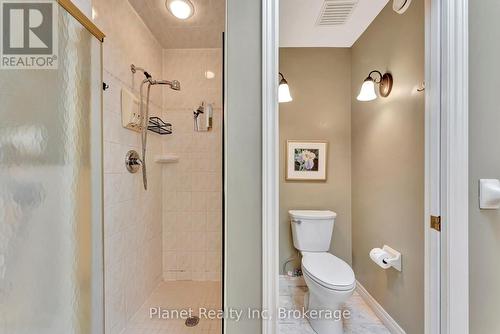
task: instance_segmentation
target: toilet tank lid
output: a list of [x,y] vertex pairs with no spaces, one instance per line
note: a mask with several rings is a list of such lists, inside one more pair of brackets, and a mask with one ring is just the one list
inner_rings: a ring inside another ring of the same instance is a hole
[[314,210],[290,210],[289,213],[292,218],[297,219],[321,220],[328,219],[332,219],[336,217],[337,215],[336,213],[332,211]]

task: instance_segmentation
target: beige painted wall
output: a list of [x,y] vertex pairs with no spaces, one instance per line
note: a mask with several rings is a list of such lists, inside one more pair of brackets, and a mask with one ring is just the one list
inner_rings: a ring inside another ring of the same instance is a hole
[[[295,209],[326,209],[335,211],[338,215],[335,225],[331,252],[351,263],[351,184],[350,148],[351,86],[351,49],[333,48],[280,48],[280,70],[289,82],[294,101],[280,104],[280,260],[281,266],[289,257],[297,254],[292,241],[288,210]],[[286,140],[324,140],[329,142],[328,151],[327,182],[307,182],[285,181]],[[294,266],[290,263],[286,270],[291,270]],[[295,267],[299,266],[301,262],[295,261]]]
[[500,266],[498,262],[498,254],[500,254],[500,210],[482,211],[478,209],[478,179],[483,178],[500,178],[500,115],[497,88],[500,83],[500,67],[498,63],[498,56],[500,52],[500,23],[498,19],[500,12],[500,2],[493,0],[469,1],[470,63],[470,105],[469,164],[470,184],[469,227],[470,255],[469,261],[470,269],[470,333],[500,333],[500,322],[498,318],[500,311],[500,287],[498,283],[500,279]]
[[[415,0],[405,15],[399,15],[392,11],[392,2],[386,7],[352,48],[352,209],[353,265],[358,280],[408,334],[422,334],[424,330],[424,93],[416,93],[416,88],[424,79],[424,0]],[[389,98],[363,103],[355,99],[362,82],[369,72],[375,69],[392,72],[395,81],[393,92]],[[372,262],[368,255],[371,248],[383,247],[384,243],[403,253],[403,271],[383,270]]]

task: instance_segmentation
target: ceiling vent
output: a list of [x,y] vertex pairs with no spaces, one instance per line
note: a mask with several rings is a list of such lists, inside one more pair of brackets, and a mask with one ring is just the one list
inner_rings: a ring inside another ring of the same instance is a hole
[[331,26],[342,25],[346,23],[352,14],[359,0],[326,0],[323,5],[318,19],[317,21],[317,25],[322,26]]

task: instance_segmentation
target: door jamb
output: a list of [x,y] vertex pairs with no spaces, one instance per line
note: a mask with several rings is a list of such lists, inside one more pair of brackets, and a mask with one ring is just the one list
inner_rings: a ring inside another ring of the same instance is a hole
[[442,270],[441,275],[441,292],[442,310],[441,333],[465,334],[469,332],[469,292],[468,213],[469,199],[468,186],[469,182],[468,167],[468,65],[468,0],[443,0],[442,4],[441,43],[442,55],[441,82],[441,112],[442,132],[441,136],[442,150],[441,157],[442,183],[442,220],[443,224],[441,240],[442,244],[441,251]]
[[425,334],[438,334],[441,330],[441,298],[440,294],[441,284],[440,272],[441,264],[441,233],[431,228],[430,223],[431,216],[441,217],[441,110],[441,6],[438,0],[425,0],[425,80],[426,84],[425,99],[425,212],[424,216],[425,250],[424,259],[425,263],[424,276]]
[[262,289],[263,311],[267,312],[266,317],[262,322],[262,334],[277,334],[277,315],[279,304],[279,181],[279,129],[278,96],[279,18],[279,0],[262,0],[262,107],[262,236],[263,240],[262,245]]

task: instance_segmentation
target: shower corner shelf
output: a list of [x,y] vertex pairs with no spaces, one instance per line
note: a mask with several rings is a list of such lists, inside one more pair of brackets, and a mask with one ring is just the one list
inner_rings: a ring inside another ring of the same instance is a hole
[[161,155],[156,155],[154,159],[155,162],[158,163],[162,164],[175,163],[179,161],[179,156],[175,154],[165,154]]
[[172,134],[172,124],[164,122],[163,120],[158,117],[150,117],[149,119],[148,130],[149,130],[158,134],[163,135]]

